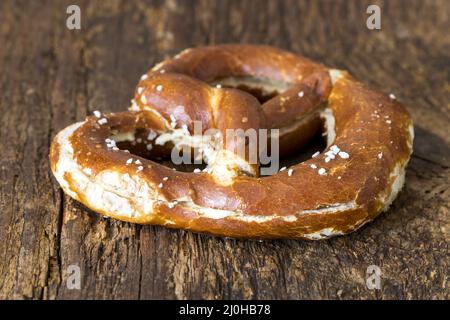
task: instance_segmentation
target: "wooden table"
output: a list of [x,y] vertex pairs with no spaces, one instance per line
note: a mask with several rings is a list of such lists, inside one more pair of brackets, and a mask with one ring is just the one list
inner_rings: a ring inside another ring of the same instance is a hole
[[[0,8],[0,298],[52,299],[56,298],[157,299],[189,298],[224,299],[338,299],[449,298],[450,174],[449,102],[450,98],[450,3],[446,0],[364,1],[249,1],[111,1],[19,1],[1,0]],[[393,92],[407,106],[415,122],[416,137],[414,154],[408,168],[406,185],[391,209],[374,222],[352,235],[319,242],[293,241],[239,241],[150,226],[140,226],[102,218],[63,194],[50,173],[48,155],[50,141],[59,130],[96,110],[117,111],[127,108],[138,78],[154,63],[187,47],[226,42],[265,43],[292,50],[331,66],[346,69],[368,84],[387,93]],[[382,10],[382,30],[368,30],[366,8],[371,3],[380,3]],[[66,26],[66,7],[74,2],[81,7],[82,30],[68,30]],[[381,290],[369,290],[366,286],[366,269],[371,264],[381,268]],[[81,270],[81,290],[66,287],[69,265],[78,265]]]

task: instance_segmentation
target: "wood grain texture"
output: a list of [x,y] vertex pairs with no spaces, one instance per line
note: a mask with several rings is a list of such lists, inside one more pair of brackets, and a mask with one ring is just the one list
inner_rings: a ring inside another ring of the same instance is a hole
[[[172,299],[176,298],[237,299],[446,299],[450,298],[449,282],[450,198],[450,104],[450,5],[447,0],[277,1],[272,0],[218,1],[86,1],[23,1],[1,0],[0,5],[0,246],[0,299],[77,299]],[[416,125],[415,151],[407,172],[406,186],[390,210],[375,221],[352,235],[319,242],[291,241],[238,241],[149,226],[140,226],[101,218],[64,195],[51,175],[47,156],[51,139],[61,129],[95,110],[120,111],[127,107],[138,79],[154,63],[187,47],[228,42],[263,43],[285,48],[335,67],[346,69],[365,82],[387,93],[393,92],[408,106]],[[365,26],[367,5],[378,2],[382,8],[382,31],[370,31]],[[66,7],[76,2],[82,9],[82,30],[72,32],[66,28]],[[382,269],[382,290],[368,290],[365,284],[366,269],[372,263]],[[67,269],[70,264],[78,264],[82,270],[81,290],[69,290],[66,285]]]

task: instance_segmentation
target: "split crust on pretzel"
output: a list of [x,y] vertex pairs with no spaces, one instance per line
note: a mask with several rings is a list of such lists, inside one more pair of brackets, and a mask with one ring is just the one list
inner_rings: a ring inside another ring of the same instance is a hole
[[[361,227],[389,207],[404,184],[405,168],[412,152],[413,126],[407,111],[398,101],[370,89],[354,79],[346,72],[327,68],[288,52],[265,46],[243,45],[223,45],[185,50],[180,54],[157,65],[142,78],[136,90],[135,101],[130,111],[103,115],[99,118],[92,116],[61,131],[53,141],[50,154],[51,168],[60,185],[67,194],[100,214],[129,222],[161,225],[228,237],[251,238],[288,238],[316,240],[349,233]],[[258,168],[224,149],[206,172],[192,173],[177,171],[121,149],[129,149],[140,155],[151,153],[163,155],[170,151],[170,146],[156,144],[157,139],[174,143],[196,140],[191,136],[193,121],[201,121],[204,129],[215,128],[221,131],[228,128],[279,128],[282,154],[287,154],[300,147],[314,134],[320,125],[320,117],[324,120],[328,147],[317,156],[271,176],[256,177]],[[253,97],[239,88],[268,97],[262,105]]]

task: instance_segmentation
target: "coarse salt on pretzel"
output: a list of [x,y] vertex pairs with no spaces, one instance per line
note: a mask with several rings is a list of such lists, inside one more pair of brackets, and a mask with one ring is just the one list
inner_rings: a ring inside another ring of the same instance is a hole
[[[354,231],[387,209],[397,195],[404,182],[405,168],[412,152],[413,128],[410,116],[397,100],[372,90],[355,80],[346,72],[327,68],[288,52],[266,46],[244,45],[220,45],[185,50],[180,54],[159,64],[140,79],[130,111],[92,116],[61,131],[53,141],[50,154],[52,172],[66,193],[100,214],[122,220],[138,223],[163,225],[216,235],[247,238],[300,238],[317,240]],[[216,129],[221,132],[226,129],[279,128],[280,150],[284,156],[301,147],[320,127],[322,119],[326,126],[327,148],[310,159],[267,177],[258,177],[258,166],[224,147],[213,156],[204,155],[209,165],[205,171],[179,172],[144,157],[168,156],[172,147],[185,144],[200,145],[206,150],[200,137],[192,135],[194,122],[199,120],[205,129]],[[244,91],[263,97],[261,106],[256,98]]]

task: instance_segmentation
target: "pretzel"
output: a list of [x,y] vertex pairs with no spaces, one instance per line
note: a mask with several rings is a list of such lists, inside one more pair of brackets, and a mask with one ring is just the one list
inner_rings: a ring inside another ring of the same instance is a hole
[[[186,50],[158,64],[140,79],[130,111],[89,116],[85,120],[63,129],[54,139],[50,152],[51,168],[58,182],[67,194],[100,214],[117,219],[142,224],[153,224],[228,237],[265,239],[269,238],[322,239],[354,231],[388,209],[403,185],[406,166],[412,152],[413,126],[407,111],[395,98],[374,91],[354,79],[345,71],[332,69],[285,51],[267,46],[245,45],[220,45]],[[237,156],[226,143],[213,157],[207,153],[203,156],[208,165],[204,171],[187,172],[177,171],[147,158],[168,157],[171,151],[182,145],[202,145],[203,141],[193,134],[196,120],[202,124],[202,130],[214,129],[222,133],[227,129],[279,129],[280,153],[286,156],[303,145],[324,125],[328,147],[323,152],[314,154],[312,158],[270,176],[258,176],[260,165],[248,161],[249,146],[244,143],[245,156]]]

